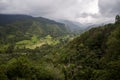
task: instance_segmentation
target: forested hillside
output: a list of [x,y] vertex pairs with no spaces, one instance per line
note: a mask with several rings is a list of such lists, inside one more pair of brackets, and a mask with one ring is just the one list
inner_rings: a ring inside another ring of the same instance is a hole
[[65,34],[63,33],[67,33],[67,31],[64,24],[60,23],[47,19],[40,17],[34,17],[26,15],[5,15],[1,14],[0,17],[0,21],[1,35],[4,34],[3,36],[8,35],[6,36],[12,35],[17,36],[15,35],[20,35],[25,37],[26,36],[34,35],[45,36],[48,34],[50,34],[52,36],[59,36]]
[[[114,24],[107,24],[103,26],[100,26],[96,28],[93,28],[83,33],[73,40],[69,38],[70,36],[59,38],[57,38],[59,43],[55,45],[51,44],[47,44],[37,47],[33,49],[27,48],[23,48],[19,49],[17,46],[15,50],[11,51],[11,48],[13,48],[13,44],[12,47],[8,48],[8,52],[2,53],[4,52],[1,52],[0,57],[0,80],[120,80],[120,30],[120,16],[116,16],[116,19]],[[49,39],[48,43],[52,40],[52,41],[54,40],[50,37],[53,35],[49,36],[47,35],[46,39],[48,40]],[[39,29],[34,30],[34,28],[32,28],[31,33],[36,35],[36,31],[35,33],[33,32],[38,30]],[[33,41],[34,41],[36,37],[32,36]],[[22,42],[17,42],[16,45],[21,43]],[[38,24],[36,23],[32,23],[32,25]],[[27,32],[30,32],[27,28]],[[5,31],[7,29],[7,25],[6,27]],[[24,33],[22,36],[26,35]],[[18,24],[14,24],[12,25],[16,25]],[[57,41],[55,40],[56,41],[52,43],[54,43]],[[23,30],[22,27],[21,30]],[[13,32],[15,31],[10,31]],[[61,39],[64,38],[66,39]]]
[[120,78],[120,42],[120,17],[118,16],[116,16],[116,20],[115,24],[109,24],[102,26],[101,26],[97,28],[93,28],[80,35],[80,37],[78,37],[72,41],[68,43],[65,47],[62,48],[63,52],[60,54],[61,58],[60,61],[65,65],[66,75],[66,80],[119,80]]
[[64,24],[56,22],[55,21],[40,17],[34,17],[26,15],[12,15],[4,14],[0,14],[0,52],[2,53],[9,52],[9,48],[12,48],[14,46],[15,50],[17,48],[36,48],[37,45],[38,47],[42,45],[42,44],[46,44],[46,42],[49,43],[53,43],[50,41],[54,41],[56,45],[58,42],[59,41],[55,39],[58,38],[59,38],[64,36],[70,33],[68,29],[66,28]]

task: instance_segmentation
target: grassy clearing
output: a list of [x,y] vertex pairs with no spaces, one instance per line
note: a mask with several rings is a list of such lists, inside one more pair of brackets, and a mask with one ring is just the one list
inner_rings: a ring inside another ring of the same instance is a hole
[[31,44],[31,40],[24,40],[17,42],[16,45],[24,45]]
[[31,37],[31,40],[23,40],[16,43],[16,47],[22,48],[26,47],[24,48],[35,49],[37,47],[39,47],[45,44],[51,45],[55,45],[59,43],[59,40],[56,40],[54,39],[49,35],[44,38],[40,39],[41,38],[37,38],[39,37],[34,35],[35,36]]

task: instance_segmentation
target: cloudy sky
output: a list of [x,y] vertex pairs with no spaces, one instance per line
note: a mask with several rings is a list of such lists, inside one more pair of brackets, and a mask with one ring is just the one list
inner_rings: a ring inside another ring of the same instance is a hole
[[26,14],[34,16],[40,16],[56,20],[58,20],[62,19],[76,21],[84,24],[89,23],[97,23],[110,22],[114,22],[114,18],[116,14],[120,14],[120,0],[0,0],[0,13],[11,14]]

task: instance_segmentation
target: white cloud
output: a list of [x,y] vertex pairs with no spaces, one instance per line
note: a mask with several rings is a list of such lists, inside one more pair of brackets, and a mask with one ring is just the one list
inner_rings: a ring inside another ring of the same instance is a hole
[[[119,6],[118,4],[119,0],[0,0],[0,13],[22,14],[28,14],[34,16],[41,16],[53,19],[66,19],[74,21],[78,21],[82,23],[93,23],[97,22],[98,23],[106,21],[106,20],[111,21],[112,18],[113,20],[113,17],[107,18],[106,17],[108,14],[111,15],[109,12],[111,11],[115,13],[114,14],[117,12],[119,12],[118,9],[114,8],[112,8],[113,7],[116,5],[116,7],[120,7]],[[113,10],[112,10],[109,8],[110,6]],[[105,6],[109,6],[109,7],[107,7]],[[113,6],[111,7],[111,5]],[[105,11],[105,15],[104,13]]]

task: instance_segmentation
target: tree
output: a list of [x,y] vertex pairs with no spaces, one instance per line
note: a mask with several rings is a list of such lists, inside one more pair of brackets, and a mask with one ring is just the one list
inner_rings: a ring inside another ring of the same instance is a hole
[[118,14],[117,16],[116,14],[115,23],[120,23],[120,16]]

